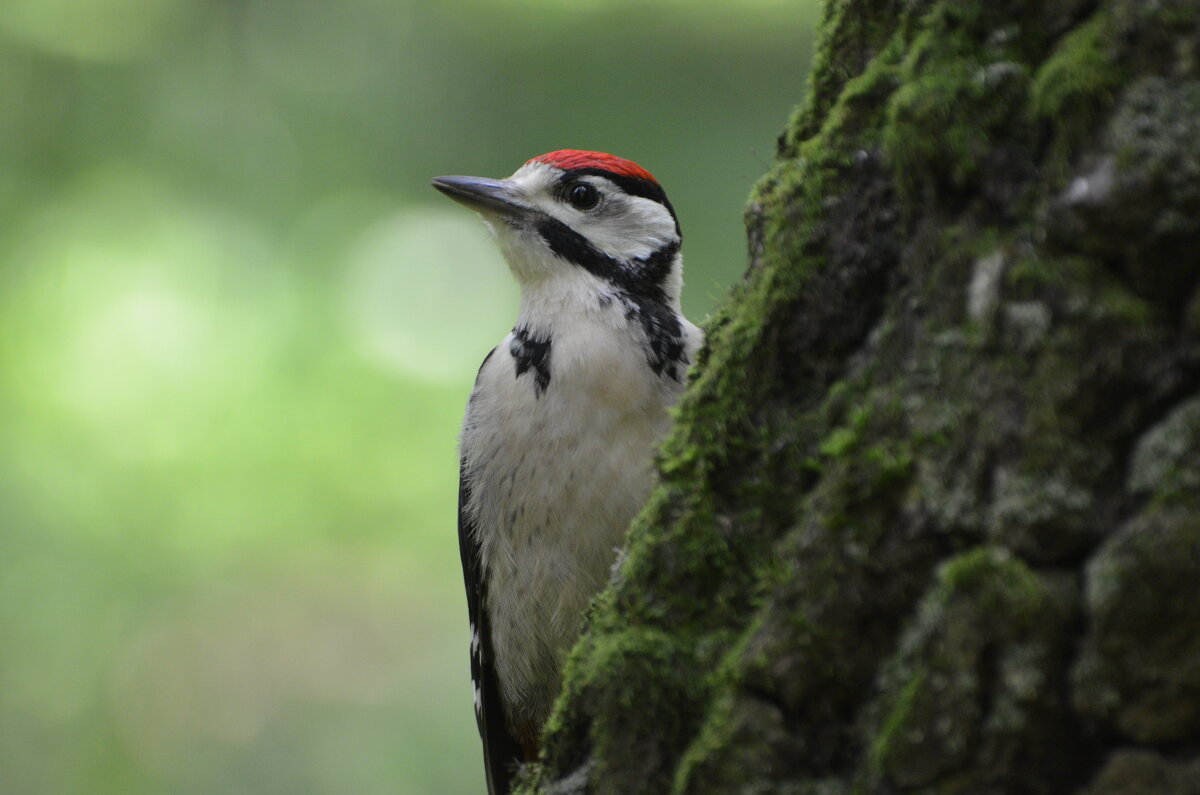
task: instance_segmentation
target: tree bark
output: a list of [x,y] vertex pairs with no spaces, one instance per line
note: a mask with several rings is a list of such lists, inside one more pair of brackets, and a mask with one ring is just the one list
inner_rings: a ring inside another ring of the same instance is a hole
[[753,191],[747,213],[750,259],[747,275],[715,318],[660,464],[662,484],[631,531],[627,553],[569,661],[563,695],[546,734],[543,762],[526,776],[525,792],[669,793],[1200,793],[1200,3],[1183,0],[830,0],[806,99],[780,139],[777,163]]

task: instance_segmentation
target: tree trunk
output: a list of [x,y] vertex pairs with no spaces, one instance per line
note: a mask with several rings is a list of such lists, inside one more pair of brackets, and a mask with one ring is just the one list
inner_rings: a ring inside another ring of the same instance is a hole
[[1200,53],[1200,3],[1187,0],[830,0],[807,99],[780,140],[778,162],[754,190],[747,213],[751,260],[745,279],[715,319],[661,462],[662,484],[631,532],[628,553],[568,665],[564,693],[525,791],[545,793],[814,793],[931,791],[973,793],[1200,793]]

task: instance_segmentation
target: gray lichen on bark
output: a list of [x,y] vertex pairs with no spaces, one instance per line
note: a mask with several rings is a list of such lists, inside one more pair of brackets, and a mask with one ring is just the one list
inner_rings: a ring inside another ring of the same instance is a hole
[[745,279],[715,318],[660,464],[662,484],[630,533],[628,555],[590,614],[590,629],[570,657],[562,698],[547,730],[542,763],[528,773],[525,792],[698,793],[988,792],[1195,793],[1200,752],[1200,4],[1187,0],[830,0],[806,100],[780,138],[778,160],[755,188],[746,214],[751,259]]

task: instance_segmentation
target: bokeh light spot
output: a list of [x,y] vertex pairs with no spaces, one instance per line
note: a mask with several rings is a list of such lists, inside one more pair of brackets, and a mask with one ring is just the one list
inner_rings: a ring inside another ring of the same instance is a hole
[[507,267],[477,217],[457,209],[422,208],[403,212],[368,229],[352,244],[347,259],[345,308],[355,345],[362,354],[380,366],[426,380],[448,383],[472,378],[484,355],[510,328],[515,317],[518,291]]

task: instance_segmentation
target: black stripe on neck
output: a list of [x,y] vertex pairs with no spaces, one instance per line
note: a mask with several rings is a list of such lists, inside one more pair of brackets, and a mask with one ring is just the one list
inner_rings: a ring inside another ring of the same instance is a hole
[[625,310],[625,317],[628,321],[639,323],[645,335],[645,352],[648,366],[657,375],[664,375],[680,383],[689,361],[684,349],[684,338],[682,325],[678,314],[660,302],[627,293],[621,293],[616,296]]
[[[625,262],[614,258],[596,248],[583,236],[555,218],[545,216],[537,222],[537,230],[557,256],[581,267],[616,287],[615,297],[622,303],[627,321],[638,323],[644,331],[647,363],[655,374],[681,381],[688,362],[685,352],[682,324],[676,312],[668,306],[664,286],[680,247],[679,239],[667,244],[645,257]],[[546,380],[549,375],[547,360]]]

